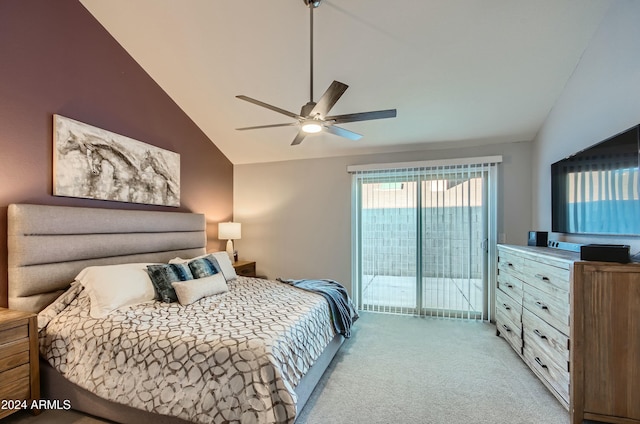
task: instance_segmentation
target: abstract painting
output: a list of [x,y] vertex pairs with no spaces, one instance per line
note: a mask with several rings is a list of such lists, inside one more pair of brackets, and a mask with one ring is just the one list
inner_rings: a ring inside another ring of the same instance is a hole
[[180,206],[180,155],[109,131],[88,125],[59,115],[54,115],[53,194],[57,196],[75,197],[168,206]]

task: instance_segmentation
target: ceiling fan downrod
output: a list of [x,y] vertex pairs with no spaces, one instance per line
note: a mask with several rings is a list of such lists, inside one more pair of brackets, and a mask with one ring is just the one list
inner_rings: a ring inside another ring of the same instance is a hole
[[313,10],[320,6],[321,0],[314,1],[306,0],[302,0],[305,4],[310,10],[310,99],[309,103],[314,103],[313,88],[313,72],[314,67],[313,58],[314,54],[313,45],[313,35],[314,31],[313,20]]

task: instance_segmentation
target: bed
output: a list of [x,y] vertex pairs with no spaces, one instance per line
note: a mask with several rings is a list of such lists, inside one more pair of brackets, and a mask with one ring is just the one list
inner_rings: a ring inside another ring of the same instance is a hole
[[[155,301],[124,307],[97,318],[92,316],[89,290],[77,283],[71,284],[82,269],[120,264],[166,263],[176,258],[192,258],[206,255],[206,223],[203,214],[96,209],[38,205],[13,204],[8,207],[8,240],[9,308],[39,312],[41,351],[41,387],[44,398],[70,401],[73,409],[122,423],[177,423],[192,422],[293,423],[345,338],[332,329],[329,309],[323,297],[279,282],[245,277],[228,279],[226,293],[206,297],[187,305]],[[77,366],[78,356],[92,357],[95,362]],[[93,351],[95,346],[115,346],[116,352]],[[183,343],[180,348],[167,346],[166,341],[173,338]],[[131,365],[134,374],[123,373],[125,363]],[[75,336],[88,337],[88,333],[99,338],[75,340]],[[172,324],[177,315],[188,323]],[[227,356],[242,359],[229,365]],[[176,357],[186,357],[181,365],[174,361]],[[91,354],[82,354],[82,342]],[[138,333],[123,333],[125,327]],[[224,352],[218,351],[221,344],[226,346]],[[100,374],[109,374],[104,381]]]

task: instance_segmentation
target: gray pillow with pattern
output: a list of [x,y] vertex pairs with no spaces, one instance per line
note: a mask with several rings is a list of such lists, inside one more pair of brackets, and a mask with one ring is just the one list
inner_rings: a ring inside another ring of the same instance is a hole
[[168,303],[177,302],[178,298],[175,290],[172,285],[173,282],[185,281],[195,279],[188,264],[161,264],[159,265],[148,265],[147,270],[157,294],[161,301]]
[[211,254],[206,256],[194,259],[188,262],[188,266],[194,278],[196,279],[210,276],[216,274],[220,272],[220,268],[218,263],[215,257]]

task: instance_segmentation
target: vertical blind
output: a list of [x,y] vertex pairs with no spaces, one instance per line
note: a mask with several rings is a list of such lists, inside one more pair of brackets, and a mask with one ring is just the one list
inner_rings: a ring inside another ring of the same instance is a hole
[[349,172],[353,173],[353,267],[354,295],[360,309],[369,311],[465,318],[488,318],[490,288],[487,279],[491,266],[486,254],[492,244],[495,251],[495,219],[496,164],[500,162],[499,156],[475,163],[432,163],[392,164],[380,169],[376,166],[350,167]]

